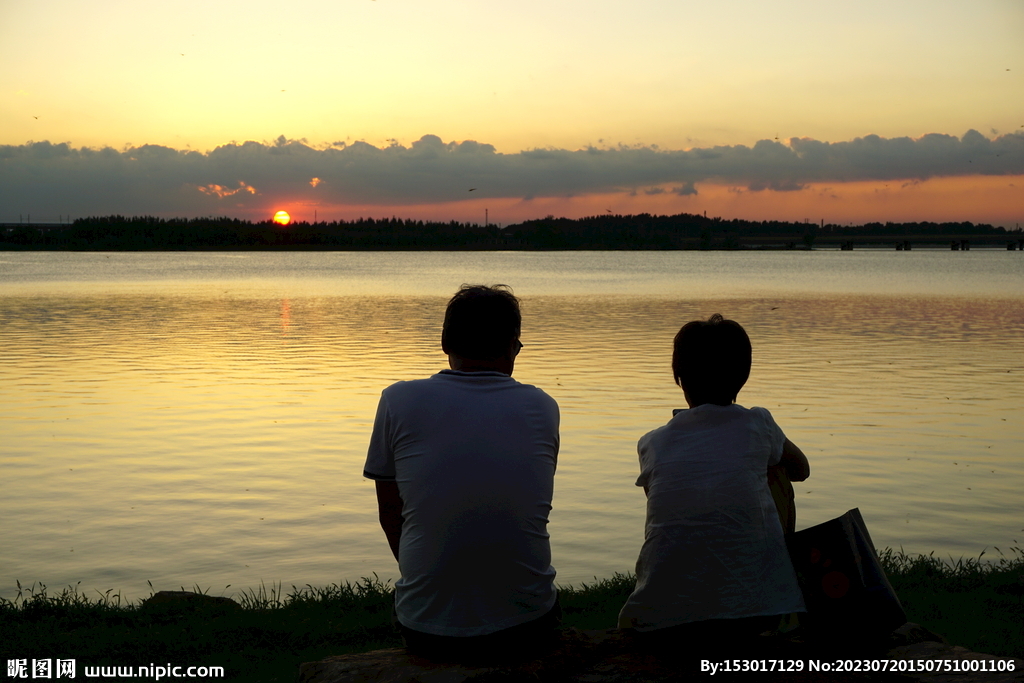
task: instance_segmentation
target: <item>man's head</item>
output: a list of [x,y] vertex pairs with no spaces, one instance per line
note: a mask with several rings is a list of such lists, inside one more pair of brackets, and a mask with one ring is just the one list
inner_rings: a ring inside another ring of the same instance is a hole
[[507,285],[463,285],[450,300],[447,306],[442,331],[442,350],[448,355],[474,361],[495,361],[514,354],[511,349],[517,350],[516,342],[521,331],[521,318],[519,302]]
[[684,325],[675,337],[672,364],[673,372],[676,382],[684,391],[691,406],[707,403],[728,405],[734,402],[739,391],[748,379],[751,366],[752,350],[749,338],[743,327],[734,321],[725,319],[719,314],[714,314],[707,321],[701,320],[692,321]]

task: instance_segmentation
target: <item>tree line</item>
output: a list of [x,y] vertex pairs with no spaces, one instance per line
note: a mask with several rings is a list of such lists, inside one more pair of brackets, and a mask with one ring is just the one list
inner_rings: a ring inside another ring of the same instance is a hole
[[930,238],[937,242],[948,236],[1006,237],[1015,240],[1024,236],[1019,228],[1008,232],[1005,228],[967,222],[872,223],[842,226],[837,224],[710,218],[699,214],[653,215],[644,213],[631,215],[609,214],[573,219],[550,216],[503,227],[456,221],[443,222],[393,218],[308,223],[299,221],[283,227],[270,221],[254,222],[224,217],[192,218],[127,217],[118,215],[82,218],[64,226],[10,225],[0,228],[0,249],[79,250],[182,250],[213,249],[252,250],[312,250],[545,249],[570,250],[673,249],[735,249],[771,243],[810,248],[817,242],[875,238]]

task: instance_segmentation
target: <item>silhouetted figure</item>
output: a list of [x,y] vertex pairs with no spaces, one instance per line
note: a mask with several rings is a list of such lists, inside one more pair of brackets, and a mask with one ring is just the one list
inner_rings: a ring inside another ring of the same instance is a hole
[[743,408],[734,401],[750,374],[752,353],[749,337],[740,325],[715,313],[710,319],[687,322],[675,337],[672,365],[675,381],[682,388],[689,410],[676,410],[668,424],[645,435],[638,443],[641,473],[636,483],[647,493],[646,538],[636,565],[637,586],[619,614],[619,627],[635,629],[639,640],[658,645],[698,640],[735,646],[736,639],[754,636],[779,624],[780,616],[806,610],[786,546],[783,531],[795,529],[795,513],[790,479],[801,482],[810,475],[806,457],[783,433],[766,408]]
[[560,620],[547,527],[559,441],[557,403],[539,388],[519,383],[511,377],[521,347],[519,301],[506,286],[463,286],[448,303],[440,343],[451,367],[426,379],[398,382],[382,392],[363,476],[376,480],[380,521],[402,575],[395,585],[395,614],[408,650],[431,659],[473,661],[535,654],[552,640]]

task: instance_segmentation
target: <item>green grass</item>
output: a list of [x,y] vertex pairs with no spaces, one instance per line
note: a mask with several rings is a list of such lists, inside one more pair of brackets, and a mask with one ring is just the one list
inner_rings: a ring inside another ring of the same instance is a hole
[[1013,546],[1006,555],[997,547],[998,560],[984,561],[985,551],[978,558],[943,561],[933,555],[910,555],[887,548],[879,554],[883,566],[910,620],[919,623],[944,636],[952,643],[995,655],[1024,657],[1024,550]]
[[[15,600],[0,600],[0,666],[8,659],[76,658],[78,665],[170,665],[225,666],[229,679],[258,683],[294,681],[299,663],[338,654],[398,646],[401,642],[391,627],[391,586],[375,577],[351,583],[283,590],[280,585],[262,586],[232,596],[242,609],[202,608],[185,613],[143,609],[110,591],[89,596],[73,585],[51,595],[43,585],[21,588]],[[997,655],[1024,656],[1024,550],[1012,547],[1009,558],[1001,553],[997,561],[973,559],[944,562],[932,556],[912,556],[886,548],[879,555],[910,619],[946,636],[952,643]],[[618,573],[610,578],[559,589],[565,625],[585,629],[614,627],[618,610],[633,589],[634,577]]]
[[234,596],[241,610],[197,609],[182,615],[163,610],[144,610],[109,592],[93,599],[71,586],[52,596],[43,585],[24,590],[14,601],[0,602],[0,665],[7,659],[75,658],[78,665],[166,665],[224,666],[229,679],[259,682],[294,681],[299,663],[338,654],[398,646],[400,641],[391,628],[391,588],[381,581],[368,578],[354,584],[294,588],[285,595],[280,586],[262,587]]

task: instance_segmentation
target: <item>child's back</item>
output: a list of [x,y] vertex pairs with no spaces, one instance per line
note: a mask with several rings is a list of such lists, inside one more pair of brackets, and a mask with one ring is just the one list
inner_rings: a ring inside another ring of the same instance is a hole
[[637,564],[637,587],[619,614],[619,627],[655,631],[685,624],[756,629],[766,617],[804,611],[802,595],[786,547],[780,517],[768,483],[768,469],[781,464],[792,480],[804,480],[810,472],[805,456],[786,437],[765,408],[743,408],[734,401],[750,373],[752,353],[749,338],[741,326],[716,314],[708,320],[685,324],[675,338],[671,367],[691,409],[677,412],[669,423],[645,435],[638,443],[641,473],[637,483],[648,495],[645,540]]
[[779,462],[786,438],[766,409],[704,404],[677,414],[668,424],[645,435],[638,444],[642,471],[636,485],[644,486],[648,496],[645,540],[637,564],[637,586],[620,613],[619,626],[648,631],[697,621],[785,614],[804,610],[801,593],[788,555],[779,518],[766,479],[767,468]]

